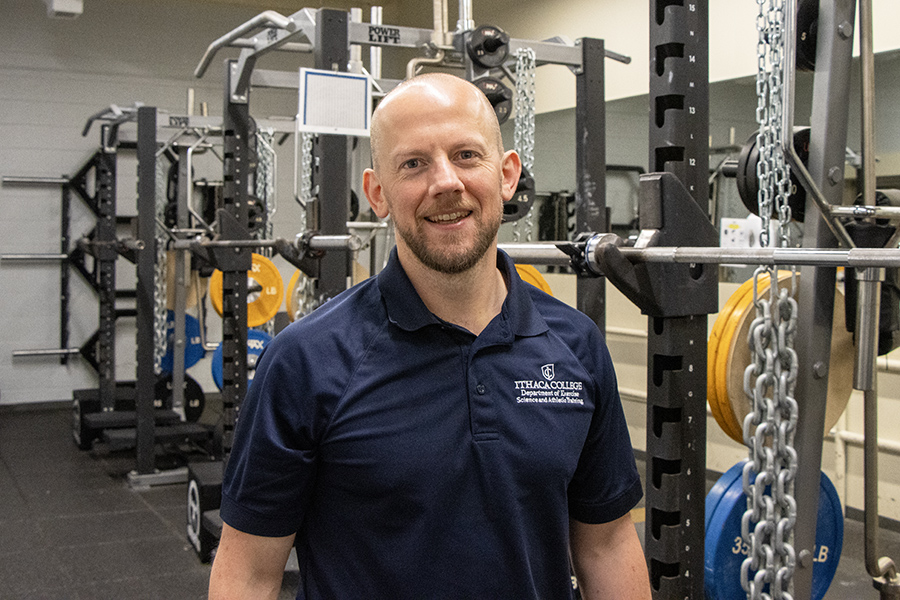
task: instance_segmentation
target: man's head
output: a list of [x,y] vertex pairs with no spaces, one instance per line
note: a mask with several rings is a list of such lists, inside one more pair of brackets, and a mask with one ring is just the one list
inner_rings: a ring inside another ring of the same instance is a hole
[[374,113],[371,132],[373,167],[364,173],[364,191],[378,217],[392,216],[398,236],[398,248],[402,261],[415,260],[435,271],[452,274],[466,271],[483,259],[495,244],[505,201],[513,197],[522,165],[516,152],[503,152],[498,121],[486,97],[473,85],[452,75],[428,74],[407,81],[386,96]]

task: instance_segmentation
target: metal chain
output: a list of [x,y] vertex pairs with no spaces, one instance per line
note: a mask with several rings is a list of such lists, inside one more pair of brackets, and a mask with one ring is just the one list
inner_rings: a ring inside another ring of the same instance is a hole
[[167,269],[168,265],[166,247],[167,237],[161,223],[165,223],[165,212],[167,201],[168,169],[168,162],[158,158],[156,162],[156,243],[157,253],[154,269],[154,315],[153,322],[154,372],[158,374],[161,370],[161,361],[167,350],[168,341],[167,320]]
[[[535,76],[536,62],[534,49],[523,47],[516,51],[515,113],[514,144],[515,149],[521,158],[523,167],[533,176],[535,133]],[[531,242],[534,228],[534,210],[529,210],[524,219],[526,242]],[[513,234],[515,241],[519,241],[518,221],[516,221]]]
[[[260,239],[274,239],[274,216],[277,207],[276,203],[275,184],[277,173],[277,158],[274,147],[275,131],[270,129],[256,129],[256,172],[254,189],[255,195],[263,205],[266,214],[264,227],[255,234]],[[270,320],[255,328],[272,336],[275,334],[274,319]],[[272,248],[263,248],[254,250],[270,259],[273,255]]]
[[[314,160],[313,151],[314,133],[301,133],[300,156],[300,183],[298,194],[302,209],[300,213],[299,226],[300,231],[308,231],[308,215],[314,195],[312,181],[313,164]],[[301,273],[299,277],[299,282],[291,292],[297,309],[293,319],[296,320],[310,313],[318,304],[315,299],[315,281]]]
[[265,239],[273,239],[274,222],[273,218],[277,208],[276,203],[275,187],[277,160],[274,145],[275,132],[271,129],[261,130],[256,131],[257,143],[257,166],[255,182],[255,195],[263,202],[266,212],[266,221],[264,230],[259,233]]
[[535,126],[535,71],[536,65],[534,49],[523,47],[516,50],[515,116],[514,145],[521,158],[523,166],[532,172],[534,160]]
[[[300,186],[298,192],[300,202],[303,207],[307,207],[313,198],[312,185],[313,155],[313,144],[314,134],[305,132],[300,134],[301,138],[300,153]],[[306,216],[304,211],[302,219],[301,229],[305,231],[306,225]]]
[[[792,542],[797,510],[793,492],[798,459],[793,444],[798,415],[794,391],[799,365],[793,346],[797,322],[796,273],[792,270],[790,286],[779,286],[775,266],[761,266],[754,274],[752,293],[757,315],[750,326],[748,341],[752,359],[744,374],[744,391],[751,400],[752,409],[743,422],[743,438],[749,450],[749,459],[743,470],[743,487],[748,507],[741,521],[743,539],[749,549],[749,556],[742,562],[741,583],[750,600],[792,600],[792,579],[796,563]],[[790,209],[788,203],[790,173],[781,150],[783,101],[784,37],[784,0],[757,0],[759,7],[757,22],[758,37],[757,110],[759,160],[757,164],[759,216],[762,220],[760,246],[769,246],[773,205],[778,217],[779,243],[783,248],[789,246]],[[767,297],[759,289],[767,280],[770,286]]]

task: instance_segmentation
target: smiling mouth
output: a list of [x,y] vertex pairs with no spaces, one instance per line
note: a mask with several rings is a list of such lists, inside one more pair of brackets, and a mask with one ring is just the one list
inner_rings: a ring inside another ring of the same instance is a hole
[[444,224],[457,222],[471,214],[471,211],[459,211],[451,213],[443,214],[430,217],[426,217],[426,220],[432,223]]

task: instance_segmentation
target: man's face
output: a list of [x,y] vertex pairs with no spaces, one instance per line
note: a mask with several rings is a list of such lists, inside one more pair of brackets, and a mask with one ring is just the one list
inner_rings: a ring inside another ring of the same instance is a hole
[[486,119],[495,118],[462,81],[437,88],[425,85],[412,87],[381,108],[375,172],[366,172],[366,194],[379,217],[391,215],[396,229],[398,250],[412,256],[428,268],[443,273],[461,273],[471,268],[493,247],[502,218],[503,202],[511,197],[515,184],[510,188],[512,162],[515,167],[514,180],[518,180],[518,159],[503,155],[497,145],[496,131]]

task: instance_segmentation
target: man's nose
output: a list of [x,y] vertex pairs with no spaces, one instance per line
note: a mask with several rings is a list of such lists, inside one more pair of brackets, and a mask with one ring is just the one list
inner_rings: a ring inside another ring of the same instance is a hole
[[431,185],[433,195],[449,193],[460,192],[465,188],[458,175],[455,165],[447,158],[440,158],[433,163],[431,171]]

